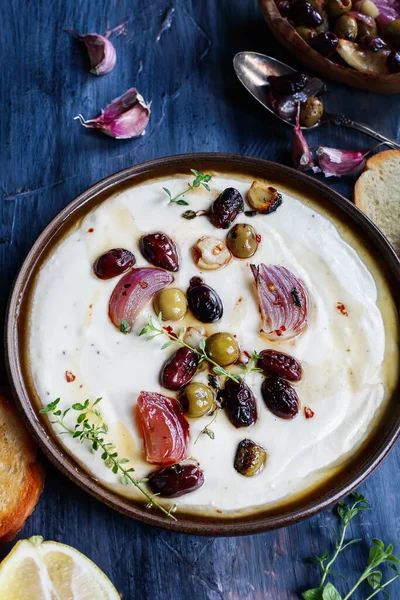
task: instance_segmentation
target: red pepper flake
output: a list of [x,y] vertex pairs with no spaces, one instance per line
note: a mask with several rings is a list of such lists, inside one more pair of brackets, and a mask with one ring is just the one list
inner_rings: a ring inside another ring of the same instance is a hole
[[280,330],[284,332],[285,330],[286,332],[286,328],[283,324],[280,328]]
[[171,326],[167,325],[169,326],[164,326],[163,329],[170,335],[176,338],[178,337],[174,330]]
[[262,241],[262,236],[260,234],[256,234],[256,240],[258,244]]
[[139,286],[143,289],[144,289],[148,288],[149,284],[148,283],[144,281],[140,281],[139,284]]
[[348,312],[344,304],[340,302],[338,302],[336,306],[337,309],[339,313],[346,317],[348,316]]
[[305,418],[308,419],[312,418],[314,415],[315,414],[313,410],[308,407],[304,407],[304,410]]
[[94,232],[94,229],[93,228],[89,228],[87,232],[90,233]]
[[76,376],[71,372],[70,371],[66,371],[65,374],[66,380],[69,384],[69,382],[73,382],[76,378]]
[[282,334],[281,330],[277,329],[279,330],[275,330],[275,333],[279,338]]
[[271,292],[276,290],[276,286],[271,282],[268,283],[268,288]]

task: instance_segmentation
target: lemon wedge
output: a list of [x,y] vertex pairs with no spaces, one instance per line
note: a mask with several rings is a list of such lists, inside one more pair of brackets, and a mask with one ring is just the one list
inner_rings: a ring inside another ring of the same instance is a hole
[[72,547],[57,542],[49,541],[44,542],[42,536],[34,536],[27,540],[22,540],[18,542],[10,553],[0,564],[0,598],[4,600],[120,600],[119,594],[105,574],[89,559]]

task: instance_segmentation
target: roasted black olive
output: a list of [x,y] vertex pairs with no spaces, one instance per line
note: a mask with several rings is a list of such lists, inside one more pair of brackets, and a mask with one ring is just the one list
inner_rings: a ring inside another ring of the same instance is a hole
[[300,362],[295,358],[285,353],[270,349],[260,352],[257,366],[262,369],[263,373],[268,376],[275,375],[291,381],[300,381],[302,374],[302,368]]
[[177,351],[165,364],[162,370],[160,379],[163,386],[171,390],[177,390],[188,384],[196,372],[199,361],[198,355],[190,349],[185,347],[181,347]]
[[284,95],[288,95],[293,94],[303,89],[306,85],[308,81],[308,77],[305,73],[296,72],[281,76],[268,76],[268,82],[271,88],[275,93]]
[[390,73],[396,73],[400,72],[400,53],[398,52],[391,52],[388,57],[387,62]]
[[242,213],[244,209],[244,203],[243,198],[239,191],[234,188],[226,188],[213,203],[209,211],[208,215],[211,222],[216,228],[227,229],[241,211]]
[[177,497],[195,490],[204,485],[204,473],[199,467],[193,464],[186,464],[184,465],[177,464],[160,469],[150,474],[148,478],[148,485],[152,492],[158,494],[163,497]]
[[291,6],[288,17],[296,26],[303,25],[314,28],[320,26],[323,22],[323,18],[319,12],[313,7],[311,3],[306,0],[296,0]]
[[265,466],[267,455],[266,451],[259,445],[249,439],[244,439],[239,444],[236,451],[234,462],[234,469],[244,476],[250,477],[259,473]]
[[102,280],[106,280],[114,277],[120,275],[135,265],[136,261],[135,256],[128,250],[121,248],[114,248],[98,257],[93,266],[93,270],[96,276]]
[[140,247],[143,255],[149,262],[158,267],[175,272],[179,270],[179,259],[177,249],[175,243],[166,234],[159,232],[158,233],[143,235],[140,241]]
[[338,44],[338,40],[337,36],[333,33],[328,31],[329,32],[320,33],[309,42],[313,49],[314,49],[322,55],[326,57],[332,56],[336,51]]
[[262,385],[262,397],[268,409],[275,415],[283,419],[292,419],[298,414],[299,408],[299,400],[295,389],[284,379],[278,376],[273,376],[265,379]]
[[193,277],[190,281],[189,287],[187,291],[187,299],[189,307],[196,318],[204,323],[209,323],[218,321],[223,316],[223,307],[221,299],[215,290],[206,284],[204,282],[200,277]]
[[227,410],[230,421],[236,428],[250,426],[257,420],[257,410],[256,401],[253,393],[247,384],[243,381],[237,383],[229,378],[226,382],[224,390],[225,402],[225,406]]
[[361,38],[359,43],[361,48],[375,52],[381,50],[385,50],[389,48],[385,41],[381,38],[376,36],[370,35],[366,35]]

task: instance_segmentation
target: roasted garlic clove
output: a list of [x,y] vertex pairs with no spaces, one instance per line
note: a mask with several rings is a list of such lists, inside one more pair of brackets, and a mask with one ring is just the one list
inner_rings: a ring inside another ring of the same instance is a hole
[[252,209],[263,214],[267,214],[275,211],[282,203],[282,195],[273,187],[264,185],[256,181],[254,181],[247,195],[247,200]]
[[389,71],[387,63],[387,58],[390,53],[389,50],[382,50],[378,51],[366,50],[361,49],[358,44],[346,40],[340,39],[338,46],[337,51],[341,58],[350,66],[361,72],[379,74],[387,74]]
[[199,269],[210,270],[216,270],[222,268],[228,264],[232,258],[232,256],[225,243],[225,242],[210,236],[204,236],[195,243],[192,249],[193,258]]

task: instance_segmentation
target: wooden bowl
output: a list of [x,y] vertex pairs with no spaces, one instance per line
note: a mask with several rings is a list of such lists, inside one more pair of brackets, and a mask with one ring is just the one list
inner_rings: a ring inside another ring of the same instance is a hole
[[117,192],[146,180],[189,171],[194,166],[203,171],[215,170],[232,173],[245,173],[255,179],[266,178],[281,186],[288,187],[317,203],[323,211],[334,216],[345,230],[350,229],[377,260],[379,266],[389,285],[395,304],[400,304],[400,261],[385,238],[367,217],[349,201],[322,183],[298,171],[261,159],[225,154],[209,154],[205,153],[164,158],[131,167],[101,181],[76,198],[54,218],[39,237],[26,258],[16,279],[9,301],[6,325],[6,349],[8,373],[16,402],[22,413],[30,430],[43,451],[54,465],[73,482],[107,505],[126,515],[155,526],[192,534],[217,535],[239,535],[259,532],[285,526],[315,514],[340,500],[372,473],[392,448],[400,433],[400,387],[388,401],[376,425],[360,448],[327,480],[301,496],[241,517],[219,519],[180,514],[176,522],[155,511],[149,511],[144,505],[125,498],[106,487],[76,462],[73,458],[58,442],[45,417],[37,412],[40,404],[31,380],[27,347],[29,308],[29,299],[39,267],[71,227],[97,205]]
[[388,94],[400,93],[400,73],[385,75],[378,75],[359,72],[353,68],[340,65],[323,56],[311,48],[295,30],[286,18],[282,17],[274,0],[258,0],[264,17],[274,37],[301,62],[309,69],[321,75],[324,79],[328,79],[367,91]]

